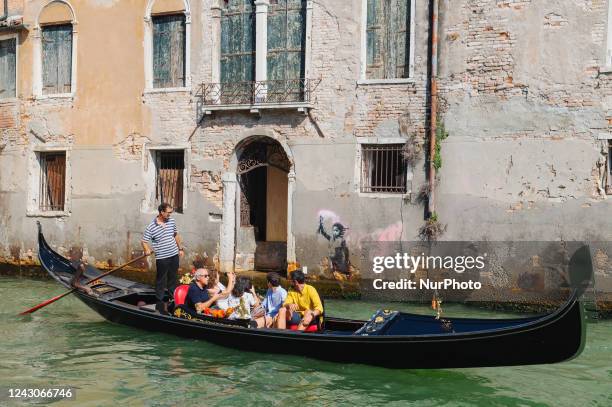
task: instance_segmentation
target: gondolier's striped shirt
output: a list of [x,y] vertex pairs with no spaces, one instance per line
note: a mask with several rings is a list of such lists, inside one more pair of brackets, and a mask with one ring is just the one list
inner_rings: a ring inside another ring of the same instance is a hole
[[157,218],[154,218],[152,222],[146,228],[142,238],[143,241],[151,244],[157,260],[171,257],[178,254],[179,250],[174,236],[178,233],[175,220],[171,218],[160,226],[157,222]]

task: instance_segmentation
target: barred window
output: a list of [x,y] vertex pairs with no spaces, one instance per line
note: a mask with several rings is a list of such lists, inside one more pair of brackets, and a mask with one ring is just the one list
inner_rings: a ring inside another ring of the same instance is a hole
[[163,202],[167,202],[173,207],[176,212],[183,213],[183,180],[185,164],[184,155],[184,150],[166,150],[156,152],[156,199],[157,205]]
[[40,179],[40,203],[39,207],[41,211],[63,211],[65,202],[66,166],[66,152],[50,152],[48,153],[40,153],[39,158],[41,172]]
[[403,144],[365,144],[362,145],[361,164],[361,192],[368,193],[378,192],[403,194],[407,192],[406,183],[406,174],[407,166],[405,161],[402,156]]

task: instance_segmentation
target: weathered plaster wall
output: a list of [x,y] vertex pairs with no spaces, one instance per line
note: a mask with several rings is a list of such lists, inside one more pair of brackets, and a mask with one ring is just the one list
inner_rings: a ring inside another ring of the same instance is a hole
[[[64,247],[83,246],[98,260],[120,262],[131,249],[138,249],[141,230],[151,220],[149,147],[167,145],[190,148],[187,210],[175,216],[191,255],[201,251],[216,254],[223,201],[222,173],[235,170],[231,163],[236,145],[248,135],[271,135],[287,143],[295,160],[296,189],[292,202],[297,261],[317,272],[329,251],[328,242],[316,233],[319,216],[325,215],[327,229],[335,220],[348,227],[345,236],[354,264],[358,264],[360,242],[375,240],[416,239],[424,210],[412,196],[384,198],[359,196],[357,141],[367,139],[405,138],[414,133],[421,142],[426,136],[427,92],[428,7],[425,1],[416,1],[415,72],[412,83],[360,85],[362,0],[318,1],[313,3],[310,78],[322,80],[313,95],[313,108],[308,116],[295,111],[262,111],[260,116],[244,112],[214,113],[198,123],[198,84],[213,80],[213,0],[191,1],[191,89],[173,92],[144,92],[144,27],[145,1],[72,1],[78,22],[78,74],[74,100],[35,100],[32,96],[33,32],[20,34],[18,100],[0,103],[0,122],[3,126],[0,156],[0,256],[11,256],[17,246],[24,257],[35,245],[35,217],[25,217],[27,173],[26,162],[34,145],[54,143],[72,147],[72,212],[69,217],[41,219],[53,243]],[[604,162],[598,135],[611,133],[612,76],[599,73],[605,49],[607,2],[603,0],[575,1],[441,0],[440,33],[440,66],[441,116],[451,136],[443,143],[443,159],[436,205],[441,221],[449,226],[443,239],[611,239],[610,201],[598,188],[598,163]],[[24,13],[25,21],[33,25],[43,1],[28,1]],[[416,193],[425,182],[422,159],[413,169],[412,191]]]

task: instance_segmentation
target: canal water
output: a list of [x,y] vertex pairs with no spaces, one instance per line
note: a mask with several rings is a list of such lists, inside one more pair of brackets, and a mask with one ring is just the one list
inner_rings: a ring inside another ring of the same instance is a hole
[[[76,388],[76,400],[55,401],[52,405],[104,406],[108,405],[153,406],[255,405],[276,406],[359,406],[363,405],[414,406],[612,406],[612,320],[588,323],[588,340],[583,354],[575,360],[559,364],[517,367],[433,370],[391,370],[358,365],[329,363],[298,357],[240,352],[200,341],[183,339],[168,335],[151,333],[106,322],[71,295],[29,316],[17,317],[17,313],[62,292],[55,282],[0,277],[0,388],[6,394],[8,387],[29,388],[68,386]],[[330,314],[367,319],[378,305],[370,303],[327,300],[326,304]],[[502,314],[454,306],[446,310],[454,315],[496,317]],[[428,313],[432,311],[426,307],[404,306],[400,309]],[[14,400],[8,402],[5,394],[1,394],[0,405],[24,405]]]

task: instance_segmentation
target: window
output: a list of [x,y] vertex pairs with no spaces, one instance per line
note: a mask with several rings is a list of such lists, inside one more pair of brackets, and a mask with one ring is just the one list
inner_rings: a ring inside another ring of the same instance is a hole
[[412,9],[411,0],[367,0],[367,11],[365,41],[366,39],[366,56],[365,79],[387,79],[408,78],[410,74],[411,53],[410,49],[411,19]]
[[42,211],[63,211],[65,203],[66,167],[66,152],[51,152],[43,153],[41,152],[39,156],[40,166],[40,194],[39,209]]
[[42,76],[43,84],[43,94],[59,94],[71,92],[72,70],[72,33],[73,29],[71,24],[55,25],[42,27],[42,63],[43,71]]
[[0,41],[0,99],[13,98],[16,96],[16,38],[9,39]]
[[153,26],[153,84],[154,88],[160,88],[185,87],[185,53],[186,35],[185,14],[178,14],[173,15],[155,16],[152,18]]
[[302,0],[276,0],[270,4],[268,9],[267,32],[267,78],[269,82],[267,89],[267,98],[269,102],[298,101],[302,100],[303,83],[299,80],[304,77],[305,63],[306,1]]
[[256,26],[254,0],[226,0],[221,15],[221,39],[220,62],[220,97],[219,101],[223,104],[250,104],[253,100],[253,82],[255,78],[255,53],[256,45],[255,34]]
[[158,206],[162,202],[170,203],[176,212],[183,213],[183,193],[185,161],[184,158],[184,150],[165,150],[156,152],[156,202]]
[[361,192],[368,193],[380,192],[385,193],[395,193],[402,194],[407,192],[406,184],[407,172],[407,166],[405,161],[402,156],[403,144],[363,144],[361,158]]

